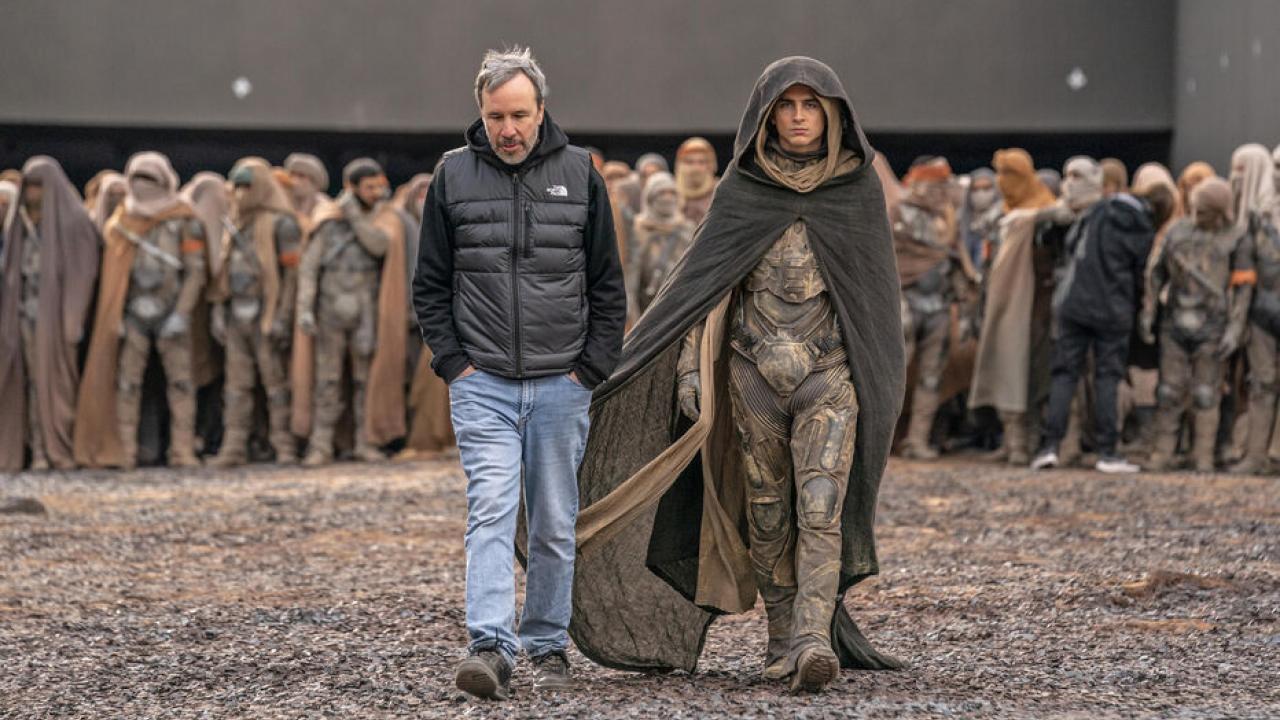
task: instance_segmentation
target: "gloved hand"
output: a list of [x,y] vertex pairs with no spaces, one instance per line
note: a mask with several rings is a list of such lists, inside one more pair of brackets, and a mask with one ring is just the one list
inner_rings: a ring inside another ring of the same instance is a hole
[[1154,322],[1154,318],[1151,314],[1143,313],[1140,318],[1139,325],[1140,337],[1144,343],[1151,345],[1155,344],[1156,340],[1153,328]]
[[681,412],[692,421],[696,422],[700,416],[701,385],[700,380],[700,372],[692,371],[681,376],[678,383],[678,399]]
[[159,337],[168,339],[181,336],[187,334],[189,330],[189,319],[184,315],[174,311],[164,322],[159,331]]
[[286,349],[289,345],[292,338],[292,328],[286,318],[276,317],[273,321],[272,326],[268,334],[268,338],[271,343],[276,349],[281,350]]
[[210,316],[210,331],[213,338],[219,345],[226,345],[226,309],[224,305],[218,305],[212,308]]
[[306,335],[314,337],[317,331],[316,320],[313,311],[306,310],[299,314],[298,321],[299,329]]
[[1229,327],[1220,341],[1217,350],[1217,354],[1220,359],[1227,359],[1239,348],[1240,340],[1240,332],[1233,327]]
[[353,348],[355,353],[363,357],[372,356],[375,346],[375,330],[371,327],[366,327],[362,326],[356,330],[353,339]]

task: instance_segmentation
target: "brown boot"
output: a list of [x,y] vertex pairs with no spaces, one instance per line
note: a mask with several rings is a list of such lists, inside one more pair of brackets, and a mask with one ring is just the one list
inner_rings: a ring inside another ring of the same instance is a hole
[[764,601],[768,626],[768,643],[762,676],[765,680],[781,680],[786,678],[789,672],[788,656],[792,645],[793,615],[795,588],[772,587],[760,589]]
[[1196,473],[1211,473],[1215,471],[1214,453],[1219,422],[1219,409],[1215,407],[1210,409],[1196,411],[1194,418],[1193,454]]
[[1265,474],[1269,467],[1268,447],[1270,443],[1273,422],[1275,415],[1275,395],[1271,393],[1255,393],[1255,397],[1250,398],[1250,405],[1248,415],[1248,431],[1245,457],[1238,463],[1231,467],[1231,472],[1245,474]]
[[934,390],[929,390],[918,386],[914,391],[907,437],[903,447],[902,457],[914,460],[935,460],[940,454],[929,445],[929,438],[938,402],[938,393]]
[[1006,459],[1008,464],[1016,466],[1027,466],[1030,461],[1027,443],[1026,414],[1022,413],[1001,412],[1000,417],[1004,426],[1004,445],[1007,450]]
[[795,671],[792,676],[790,687],[792,693],[807,692],[813,693],[821,692],[839,676],[839,661],[829,644],[814,643],[805,644],[795,651]]
[[221,445],[217,454],[206,461],[206,466],[216,468],[227,468],[247,463],[247,447],[248,439],[247,432],[242,428],[232,428],[228,427],[223,436]]
[[1157,410],[1153,419],[1154,433],[1154,438],[1151,451],[1143,469],[1152,472],[1162,472],[1170,468],[1178,443],[1182,412],[1181,406],[1167,407],[1162,405]]

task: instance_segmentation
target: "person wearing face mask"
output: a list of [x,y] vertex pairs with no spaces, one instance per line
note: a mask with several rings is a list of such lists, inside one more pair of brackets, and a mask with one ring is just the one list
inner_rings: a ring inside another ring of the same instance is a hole
[[[1033,255],[1036,278],[1043,290],[1038,296],[1037,321],[1033,326],[1032,398],[1034,407],[1041,407],[1048,399],[1051,383],[1050,365],[1054,340],[1052,298],[1057,288],[1061,286],[1069,264],[1068,254],[1063,250],[1066,240],[1075,223],[1095,203],[1102,199],[1105,180],[1102,166],[1090,156],[1073,156],[1064,165],[1058,189],[1053,191],[1060,196],[1054,204],[1041,210],[1037,215],[1035,250]],[[1086,423],[1092,391],[1092,372],[1087,372],[1084,382],[1075,394],[1066,436],[1061,441],[1058,452],[1060,465],[1073,465],[1081,454],[1082,429]],[[1034,412],[1030,423],[1032,437],[1037,436],[1039,412]]]
[[136,467],[142,384],[153,344],[164,366],[171,426],[167,461],[171,466],[192,467],[199,464],[194,449],[195,389],[192,371],[192,320],[206,283],[206,230],[190,206],[178,193],[178,179],[167,157],[153,151],[135,154],[126,165],[128,192],[123,205],[106,224],[102,267],[94,329],[78,401],[75,446],[76,460],[86,467]]
[[128,185],[124,176],[119,173],[108,171],[100,180],[97,197],[92,207],[89,211],[92,219],[99,231],[103,230],[107,222],[126,197],[128,190]]
[[302,255],[298,278],[297,321],[300,331],[315,342],[295,351],[293,367],[303,370],[293,380],[294,404],[291,422],[295,434],[310,436],[304,466],[323,465],[333,460],[335,429],[346,404],[342,395],[343,368],[349,358],[351,367],[351,404],[354,421],[354,450],[357,460],[374,461],[385,458],[378,447],[404,435],[404,411],[406,280],[403,218],[386,202],[388,183],[380,164],[369,158],[357,158],[343,169],[344,190],[336,202],[325,206],[315,218],[316,225]]
[[[1117,389],[1125,371],[1130,337],[1135,319],[1147,261],[1157,228],[1162,226],[1172,212],[1177,196],[1168,188],[1159,184],[1142,197],[1123,193],[1094,203],[1069,229],[1063,248],[1068,261],[1062,279],[1054,290],[1053,305],[1056,340],[1052,352],[1052,385],[1047,419],[1040,450],[1030,467],[1041,470],[1059,464],[1058,450],[1066,433],[1072,401],[1089,352],[1093,354],[1094,414],[1098,459],[1094,468],[1107,473],[1135,473],[1139,468],[1118,456]],[[1068,209],[1101,192],[1101,171],[1092,161],[1083,165],[1069,162],[1069,176],[1075,177],[1064,189]],[[1077,166],[1086,172],[1073,173]]]
[[695,226],[702,221],[710,207],[717,179],[716,174],[718,167],[715,150],[708,140],[700,137],[692,137],[683,142],[677,150],[675,177],[680,200],[680,210]]
[[1000,195],[996,183],[995,173],[991,169],[983,167],[970,173],[970,179],[961,208],[959,226],[963,248],[968,253],[974,268],[985,268],[991,257],[990,244],[994,239],[997,224],[1002,212]]
[[[906,338],[907,365],[915,364],[917,382],[911,393],[910,420],[902,452],[904,457],[923,460],[936,459],[939,454],[929,444],[929,437],[939,402],[939,390],[947,361],[951,322],[951,306],[958,302],[965,303],[971,301],[974,278],[956,244],[956,223],[947,193],[953,178],[949,164],[943,157],[925,157],[914,162],[904,181],[909,191],[890,215],[898,270],[908,316],[903,326],[910,329]],[[972,334],[970,313],[961,312],[962,339]]]
[[285,191],[273,178],[270,166],[260,158],[245,158],[238,162],[229,175],[234,199],[219,270],[213,279],[217,302],[211,313],[211,335],[225,348],[224,433],[219,453],[207,463],[213,467],[229,467],[246,463],[253,419],[254,390],[260,378],[266,396],[270,441],[279,464],[296,463],[296,443],[289,426],[290,390],[286,374],[296,301],[297,271],[301,253],[301,228]]
[[1214,447],[1218,429],[1220,394],[1226,358],[1236,350],[1245,331],[1255,276],[1252,239],[1234,232],[1231,190],[1227,182],[1214,176],[1198,184],[1191,194],[1191,217],[1183,217],[1172,226],[1150,270],[1140,321],[1140,331],[1145,342],[1154,343],[1156,315],[1161,296],[1166,298],[1159,328],[1160,378],[1154,447],[1145,469],[1158,472],[1168,468],[1177,445],[1182,417],[1189,403],[1195,410],[1192,454],[1197,472],[1214,471]]
[[646,309],[671,270],[684,253],[692,239],[694,225],[679,212],[675,179],[667,172],[659,172],[651,175],[645,187],[643,212],[636,218],[632,236],[634,245],[629,255],[636,259],[629,269],[635,275],[630,286],[636,288],[636,300],[637,316]]
[[984,274],[985,295],[974,372],[968,399],[970,410],[992,405],[998,413],[1004,430],[1002,445],[992,458],[1023,466],[1028,460],[1027,439],[1030,419],[1039,413],[1039,392],[1033,393],[1032,371],[1035,364],[1048,362],[1032,352],[1044,343],[1040,338],[1047,335],[1051,287],[1037,271],[1044,264],[1037,259],[1043,248],[1036,242],[1037,215],[1040,210],[1054,204],[1055,198],[1037,177],[1030,155],[1022,148],[996,151],[992,161],[1003,202],[1003,215],[998,224],[995,251]]
[[100,237],[59,163],[46,156],[36,156],[26,162],[0,256],[0,396],[6,399],[6,411],[0,417],[0,472],[18,472],[24,466],[24,445],[30,449],[31,470],[75,468],[72,444],[76,396],[80,375],[78,352],[97,278]]
[[1268,446],[1271,440],[1280,380],[1277,374],[1280,330],[1280,209],[1272,155],[1262,145],[1250,143],[1237,148],[1232,156],[1230,178],[1235,233],[1252,245],[1256,272],[1255,296],[1249,313],[1250,327],[1246,351],[1249,364],[1248,427],[1245,456],[1231,471],[1242,473],[1265,473],[1269,470]]

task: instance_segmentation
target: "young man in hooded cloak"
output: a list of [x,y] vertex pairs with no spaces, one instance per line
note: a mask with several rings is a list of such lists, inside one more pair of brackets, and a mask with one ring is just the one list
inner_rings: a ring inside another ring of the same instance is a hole
[[620,368],[596,391],[587,454],[580,474],[579,571],[575,581],[573,633],[579,649],[602,665],[632,669],[694,668],[711,620],[718,614],[748,611],[762,594],[770,623],[764,676],[789,680],[792,690],[819,691],[835,680],[840,667],[890,668],[900,663],[876,652],[857,629],[841,602],[847,588],[878,571],[873,532],[875,500],[904,390],[903,342],[893,245],[874,157],[839,79],[829,67],[811,58],[790,57],[771,64],[757,82],[739,128],[734,155],[694,242],[627,340]]

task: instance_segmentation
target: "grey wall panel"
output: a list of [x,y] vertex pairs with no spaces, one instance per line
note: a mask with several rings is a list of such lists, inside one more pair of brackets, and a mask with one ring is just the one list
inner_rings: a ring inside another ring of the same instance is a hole
[[1174,163],[1178,169],[1195,160],[1209,161],[1224,177],[1229,171],[1230,156],[1235,147],[1248,142],[1260,142],[1273,149],[1280,140],[1280,3],[1273,0],[1180,0],[1177,24]]
[[[1161,0],[965,0],[822,1],[814,0],[625,0],[424,2],[417,0],[6,0],[0,30],[5,72],[0,73],[0,122],[159,126],[454,131],[475,116],[469,87],[484,48],[517,41],[533,45],[551,78],[553,112],[568,128],[597,132],[732,131],[754,78],[768,61],[800,52],[826,60],[843,76],[868,127],[890,131],[1135,131],[1168,129],[1173,119],[1171,85],[1175,4]],[[1082,67],[1090,82],[1077,92],[1065,80],[1074,66]],[[251,80],[253,93],[237,101],[230,86],[241,75]]]

